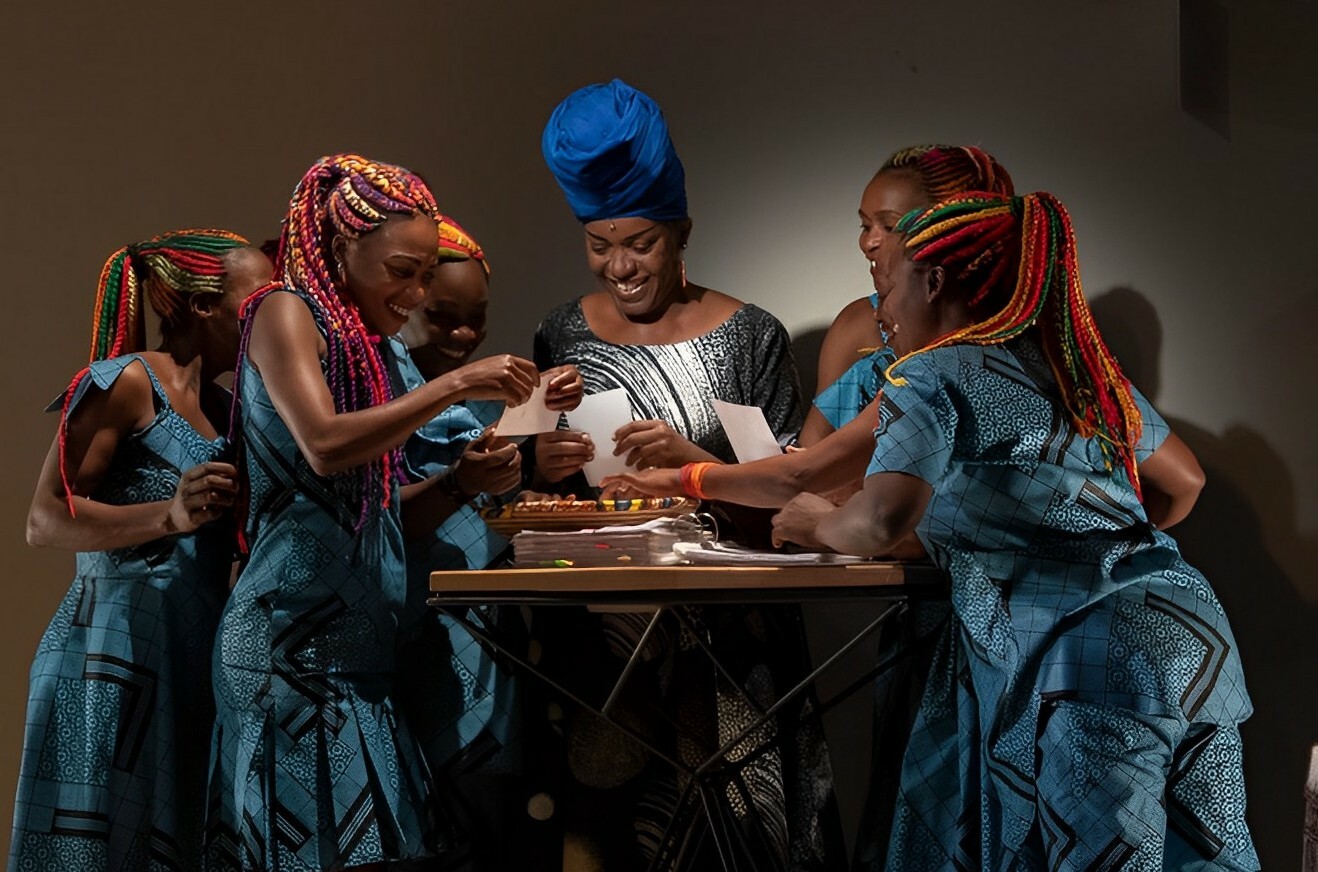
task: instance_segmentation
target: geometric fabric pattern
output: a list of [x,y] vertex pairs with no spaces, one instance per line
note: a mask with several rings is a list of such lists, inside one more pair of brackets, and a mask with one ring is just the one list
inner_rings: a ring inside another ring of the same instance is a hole
[[[905,755],[887,869],[1142,869],[1183,868],[1258,869],[1245,821],[1237,726],[1252,713],[1235,641],[1220,605],[1204,577],[1183,561],[1173,539],[1152,527],[1123,469],[1107,469],[1095,439],[1080,438],[1062,406],[1049,365],[1032,339],[991,346],[951,345],[909,358],[897,368],[902,385],[885,385],[870,472],[901,472],[927,481],[934,491],[917,532],[933,560],[951,576],[954,618],[945,633]],[[1148,457],[1169,432],[1163,419],[1137,394],[1145,424],[1137,457]]]
[[[205,776],[208,764],[213,705],[209,674],[210,654],[226,592],[232,558],[232,528],[213,522],[188,535],[170,536],[139,546],[110,551],[77,553],[75,579],[40,642],[31,671],[25,735],[10,854],[10,870],[195,870],[201,866]],[[145,358],[131,355],[93,363],[76,389],[68,414],[75,415],[89,393],[108,390],[128,366],[138,361],[151,380],[157,414],[151,423],[120,442],[112,465],[90,498],[114,506],[172,498],[182,471],[219,457],[226,442],[204,438],[171,405]]]
[[838,429],[853,419],[876,398],[883,383],[885,370],[895,362],[895,355],[886,345],[858,360],[833,383],[818,394],[814,400],[814,404],[833,427]]
[[745,304],[706,334],[680,342],[651,345],[618,345],[599,338],[590,328],[578,299],[555,308],[544,319],[535,333],[534,361],[541,370],[568,363],[576,364],[583,378],[587,396],[616,388],[626,388],[637,420],[665,420],[680,435],[725,462],[735,462],[735,456],[712,405],[713,399],[761,408],[771,431],[783,441],[799,431],[803,415],[801,395],[787,331],[775,317],[754,305]]
[[272,403],[259,373],[245,356],[240,362],[242,449],[249,484],[247,526],[250,554],[222,615],[213,669],[217,715],[208,812],[209,868],[219,870],[326,870],[427,856],[442,847],[431,812],[426,770],[415,739],[396,714],[393,698],[397,622],[406,598],[403,547],[396,489],[387,508],[372,506],[361,527],[350,475],[322,477],[313,472]]

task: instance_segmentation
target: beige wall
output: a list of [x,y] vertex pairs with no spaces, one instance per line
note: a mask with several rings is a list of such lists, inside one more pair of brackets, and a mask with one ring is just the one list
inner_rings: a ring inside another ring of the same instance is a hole
[[[578,230],[538,156],[539,131],[554,103],[575,87],[619,74],[664,105],[687,169],[695,230],[688,258],[693,278],[774,310],[797,335],[825,325],[839,306],[869,290],[854,239],[858,192],[888,151],[917,141],[977,142],[1001,157],[1023,189],[1051,189],[1073,208],[1086,280],[1132,370],[1203,457],[1214,479],[1184,537],[1188,553],[1211,577],[1233,617],[1258,710],[1246,733],[1253,822],[1267,868],[1293,868],[1299,856],[1301,773],[1318,728],[1314,631],[1318,586],[1318,453],[1310,384],[1318,366],[1314,201],[1318,201],[1318,129],[1311,47],[1318,25],[1298,4],[1256,2],[1233,9],[1229,141],[1177,110],[1176,3],[1160,0],[891,3],[539,2],[450,4],[429,0],[369,4],[229,2],[205,20],[195,4],[136,2],[7,8],[0,68],[3,250],[10,310],[4,353],[6,407],[1,540],[10,567],[0,664],[0,813],[6,820],[21,742],[26,672],[35,644],[70,577],[72,556],[28,549],[21,536],[28,495],[56,421],[38,412],[83,361],[94,284],[101,261],[116,246],[171,227],[217,224],[259,239],[272,233],[298,174],[321,153],[348,149],[411,166],[429,177],[442,203],[484,242],[495,268],[495,309],[488,349],[526,351],[539,314],[588,287]],[[840,769],[856,771],[864,722],[834,724]],[[1162,332],[1134,330],[1139,312],[1152,313]],[[852,817],[857,786],[853,777],[843,788]],[[816,620],[817,636],[833,633],[826,615]]]

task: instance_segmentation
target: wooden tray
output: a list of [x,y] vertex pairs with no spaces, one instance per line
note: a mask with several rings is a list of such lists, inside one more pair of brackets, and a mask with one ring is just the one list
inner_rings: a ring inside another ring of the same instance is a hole
[[693,513],[699,505],[696,501],[679,497],[674,504],[663,508],[624,510],[573,511],[515,511],[505,516],[482,513],[482,518],[491,529],[507,538],[524,531],[541,531],[552,532],[599,528],[609,526],[638,524],[664,517],[675,517]]

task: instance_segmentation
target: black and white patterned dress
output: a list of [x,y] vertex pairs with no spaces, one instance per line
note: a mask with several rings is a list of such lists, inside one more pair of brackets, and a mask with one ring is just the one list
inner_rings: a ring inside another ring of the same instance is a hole
[[713,399],[761,408],[772,431],[784,441],[798,433],[803,417],[801,393],[786,329],[774,316],[752,304],[745,304],[715,329],[693,339],[663,345],[622,345],[604,341],[589,328],[579,298],[552,310],[539,326],[535,339],[535,361],[541,369],[568,363],[575,364],[583,376],[586,395],[619,388],[627,389],[638,420],[663,419],[688,440],[728,463],[736,459],[712,407]]
[[[664,345],[618,345],[599,338],[589,329],[578,299],[552,310],[536,331],[535,358],[542,369],[572,362],[581,371],[587,395],[620,387],[628,391],[637,419],[661,419],[701,448],[728,462],[736,460],[712,407],[711,399],[761,407],[773,432],[785,443],[799,430],[804,409],[787,332],[777,318],[747,303],[709,332],[693,339]],[[809,664],[799,607],[712,606],[684,610],[687,627],[668,620],[646,644],[643,668],[638,669],[614,714],[670,756],[690,766],[714,750],[804,676]],[[734,831],[745,857],[758,870],[817,870],[842,868],[844,861],[827,748],[808,696],[791,705],[732,753],[710,787],[726,838]],[[663,838],[666,831],[682,832],[704,815],[697,794],[677,802],[685,784],[674,769],[626,742],[584,713],[569,710],[565,719],[564,763],[557,792],[564,828],[584,839],[606,868],[675,868],[677,853]],[[547,668],[586,688],[588,698],[610,686],[626,654],[636,643],[650,615],[553,612],[536,618]],[[718,868],[711,839],[705,838],[698,857],[684,857],[684,868]],[[718,677],[699,642],[710,645],[739,687]]]

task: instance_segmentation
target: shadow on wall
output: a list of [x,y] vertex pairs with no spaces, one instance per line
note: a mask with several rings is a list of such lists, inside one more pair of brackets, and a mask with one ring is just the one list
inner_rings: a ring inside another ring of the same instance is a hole
[[[1195,453],[1208,476],[1206,485],[1192,514],[1172,531],[1188,561],[1206,575],[1224,606],[1238,643],[1255,712],[1242,728],[1250,825],[1265,869],[1298,868],[1303,820],[1303,788],[1310,746],[1318,737],[1318,673],[1313,636],[1318,620],[1312,576],[1318,561],[1318,537],[1297,530],[1293,479],[1281,458],[1259,432],[1243,425],[1231,425],[1220,437],[1184,420],[1168,418],[1170,425]],[[1094,298],[1090,305],[1104,337],[1132,382],[1157,406],[1162,329],[1153,305],[1136,290],[1120,286]],[[1288,667],[1269,670],[1250,668],[1266,661]]]
[[793,336],[791,340],[791,349],[795,362],[803,394],[803,402],[807,410],[815,395],[819,355],[827,329],[821,327],[808,330]]

